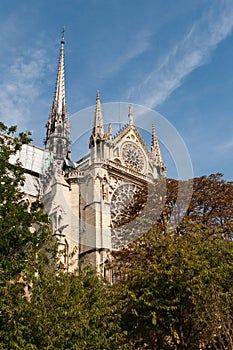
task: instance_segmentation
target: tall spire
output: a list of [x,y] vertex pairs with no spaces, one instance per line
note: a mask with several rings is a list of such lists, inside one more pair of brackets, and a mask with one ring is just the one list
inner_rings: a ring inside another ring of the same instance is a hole
[[152,138],[151,149],[151,153],[153,157],[158,165],[162,165],[163,163],[160,149],[158,141],[156,134],[156,130],[153,122],[152,124]]
[[95,115],[94,119],[93,134],[97,136],[98,135],[101,137],[103,137],[104,133],[104,126],[102,114],[100,99],[100,94],[99,89],[96,94],[96,102]]
[[129,121],[129,125],[133,125],[134,124],[133,119],[133,108],[131,104],[129,106],[129,111],[128,115]]
[[64,28],[62,31],[60,54],[59,63],[57,77],[55,94],[52,108],[56,109],[57,114],[66,114],[66,109],[65,90],[65,78],[64,59],[64,47],[65,43],[64,36]]
[[89,143],[90,145],[94,145],[98,139],[99,141],[103,139],[105,135],[103,119],[102,114],[100,98],[100,93],[101,92],[97,91],[96,98],[96,103],[94,119],[94,123],[91,137],[90,138]]
[[65,44],[64,33],[64,28],[62,31],[61,45],[60,50],[58,69],[57,74],[55,93],[54,96],[51,110],[46,127],[47,127],[47,133],[45,143],[46,149],[48,149],[58,156],[61,157],[67,156],[70,151],[70,128],[69,117],[67,111],[66,105],[65,90],[65,65],[64,58],[65,54],[64,49]]

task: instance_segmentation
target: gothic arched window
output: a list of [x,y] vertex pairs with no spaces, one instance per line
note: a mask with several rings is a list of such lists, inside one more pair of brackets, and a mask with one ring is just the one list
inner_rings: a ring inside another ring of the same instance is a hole
[[57,143],[56,151],[56,155],[61,158],[63,155],[63,144],[62,140],[58,140]]
[[57,129],[57,133],[60,134],[62,133],[62,126],[60,125],[58,125]]

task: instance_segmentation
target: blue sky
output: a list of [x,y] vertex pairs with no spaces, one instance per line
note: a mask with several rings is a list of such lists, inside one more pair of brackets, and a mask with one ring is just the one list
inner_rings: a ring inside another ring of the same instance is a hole
[[[233,1],[221,0],[101,0],[20,0],[0,0],[0,28],[1,40],[0,63],[0,119],[9,125],[17,124],[20,130],[26,129],[33,130],[34,143],[41,146],[45,133],[45,125],[52,102],[54,91],[60,45],[61,30],[65,25],[66,85],[66,92],[68,108],[71,116],[77,112],[94,104],[96,91],[100,89],[102,102],[124,102],[143,105],[160,113],[174,126],[183,139],[190,153],[195,176],[207,175],[211,173],[222,172],[227,180],[233,180],[233,5]],[[173,176],[173,171],[168,167],[168,176]]]

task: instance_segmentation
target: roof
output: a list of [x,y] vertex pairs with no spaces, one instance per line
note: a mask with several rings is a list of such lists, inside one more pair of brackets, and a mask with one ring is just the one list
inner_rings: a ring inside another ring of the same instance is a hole
[[29,144],[27,145],[23,145],[21,151],[15,155],[10,157],[10,162],[14,164],[17,160],[18,158],[20,162],[21,162],[23,167],[26,170],[39,174],[41,174],[44,167],[45,159],[49,156],[49,152],[45,150],[34,145]]
[[39,196],[40,189],[39,186],[39,179],[37,176],[27,173],[25,173],[25,181],[23,186],[22,189],[23,192],[32,196],[37,197]]

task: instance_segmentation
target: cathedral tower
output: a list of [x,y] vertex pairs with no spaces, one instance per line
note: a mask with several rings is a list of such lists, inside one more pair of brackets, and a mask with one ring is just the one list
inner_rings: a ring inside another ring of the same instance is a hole
[[[79,240],[79,188],[76,179],[73,183],[72,179],[68,182],[65,176],[66,171],[70,171],[70,169],[74,169],[75,165],[70,160],[70,123],[66,105],[65,90],[64,46],[65,44],[63,29],[62,35],[60,52],[55,92],[51,110],[46,124],[47,130],[45,144],[45,149],[50,152],[50,164],[46,172],[41,176],[42,190],[42,199],[44,207],[50,218],[53,231],[58,241],[60,250],[63,252],[63,261],[66,267],[73,263],[72,269],[77,267]],[[72,259],[69,257],[72,255]]]
[[[77,268],[78,259],[83,257],[96,268],[98,272],[106,276],[105,264],[112,250],[121,247],[136,237],[134,231],[140,229],[134,219],[139,215],[145,215],[144,206],[140,206],[147,194],[147,190],[156,180],[164,178],[166,174],[166,168],[163,162],[154,124],[152,128],[152,136],[151,151],[147,146],[134,122],[133,107],[129,104],[128,122],[113,136],[111,123],[105,130],[99,91],[97,92],[95,109],[93,117],[93,126],[89,140],[89,152],[80,159],[70,160],[70,124],[67,110],[65,92],[65,70],[64,63],[65,49],[64,30],[62,36],[55,92],[46,127],[45,149],[40,149],[31,145],[27,145],[27,151],[23,156],[24,166],[28,171],[26,179],[27,181],[25,193],[41,199],[45,210],[49,215],[53,231],[63,252],[63,262],[67,269],[71,270]],[[36,185],[32,192],[31,188],[32,180]]]
[[70,158],[70,126],[69,117],[67,111],[65,93],[65,80],[64,57],[64,47],[65,43],[64,36],[64,29],[62,35],[60,53],[56,84],[56,88],[51,110],[46,126],[47,130],[45,144],[45,148],[53,153],[57,159]]
[[[50,216],[54,232],[62,248],[66,253],[64,263],[69,264],[68,254],[75,248],[77,253],[75,257],[77,263],[78,258],[83,257],[96,268],[99,273],[105,274],[105,263],[112,249],[116,249],[130,241],[124,225],[132,222],[132,213],[139,213],[143,207],[139,205],[138,198],[143,198],[149,186],[156,180],[165,177],[165,166],[162,159],[154,124],[152,128],[152,141],[151,150],[149,150],[134,122],[133,109],[129,104],[128,122],[116,135],[112,135],[112,125],[108,124],[108,130],[105,130],[99,91],[97,91],[95,109],[93,119],[93,126],[89,140],[89,153],[79,160],[71,161],[70,156],[70,127],[65,98],[64,43],[64,31],[62,36],[55,92],[51,111],[48,118],[45,145],[46,150],[52,153],[53,164],[48,175],[44,177],[44,190],[43,197],[46,210]],[[132,232],[131,227],[127,232]]]

